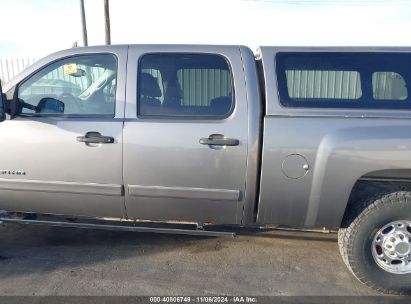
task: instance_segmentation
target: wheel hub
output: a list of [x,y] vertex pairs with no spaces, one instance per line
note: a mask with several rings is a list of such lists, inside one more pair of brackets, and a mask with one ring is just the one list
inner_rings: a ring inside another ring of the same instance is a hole
[[400,274],[411,273],[411,221],[398,221],[392,222],[386,225],[376,233],[373,241],[372,250],[373,256],[378,266],[391,273]]
[[405,235],[401,232],[397,232],[395,233],[390,233],[384,238],[383,245],[384,251],[386,251],[389,255],[394,256],[400,256],[402,257],[408,255],[410,251],[409,237]]
[[410,252],[410,248],[411,248],[409,244],[404,242],[400,242],[402,243],[397,244],[395,249],[398,256],[405,256],[409,254]]

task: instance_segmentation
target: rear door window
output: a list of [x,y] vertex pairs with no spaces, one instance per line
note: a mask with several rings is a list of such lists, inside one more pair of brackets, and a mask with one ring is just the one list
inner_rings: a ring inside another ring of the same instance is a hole
[[149,54],[142,57],[139,65],[138,98],[138,115],[145,117],[151,116],[184,118],[195,117],[209,119],[220,119],[229,116],[234,106],[233,88],[231,71],[228,62],[222,56],[211,54]]

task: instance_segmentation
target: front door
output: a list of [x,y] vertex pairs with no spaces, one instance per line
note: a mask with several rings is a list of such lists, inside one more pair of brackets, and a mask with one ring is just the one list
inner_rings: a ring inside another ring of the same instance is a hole
[[116,98],[117,60],[114,55],[104,55],[95,54],[70,57],[56,61],[40,69],[16,86],[15,102],[17,102],[16,117],[0,123],[0,210],[73,215],[122,217],[122,137],[123,117],[116,118]]
[[136,46],[129,49],[126,115],[124,130],[124,173],[125,195],[127,216],[131,218],[165,221],[192,221],[206,223],[214,223],[237,224],[241,222],[244,201],[247,152],[247,132],[248,128],[246,95],[244,89],[244,79],[240,51],[234,47],[215,47],[214,52],[200,47],[176,46],[141,47]]

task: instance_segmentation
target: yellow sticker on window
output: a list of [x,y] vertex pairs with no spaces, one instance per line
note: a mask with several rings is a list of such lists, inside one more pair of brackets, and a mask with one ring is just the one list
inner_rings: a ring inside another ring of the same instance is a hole
[[64,72],[64,74],[67,75],[76,74],[77,72],[77,65],[75,64],[66,64],[63,66]]

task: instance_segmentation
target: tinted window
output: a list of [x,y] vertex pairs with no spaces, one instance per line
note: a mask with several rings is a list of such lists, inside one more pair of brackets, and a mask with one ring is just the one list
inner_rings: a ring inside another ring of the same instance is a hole
[[138,115],[143,116],[187,117],[222,118],[230,114],[233,105],[232,78],[229,66],[226,60],[222,56],[205,54],[151,54],[143,56],[140,61],[138,91],[139,100],[138,105]]
[[399,74],[394,72],[374,72],[372,75],[373,98],[377,100],[397,100],[402,101],[407,99],[408,95],[405,79]]
[[[18,97],[21,102],[20,114],[27,115],[37,114],[36,115],[56,114],[73,115],[114,115],[115,107],[116,77],[116,60],[114,56],[110,55],[88,55],[84,56],[73,57],[58,61],[47,66],[32,76],[19,87],[18,92]],[[63,105],[60,113],[56,113],[53,108],[43,106],[45,100],[51,99]]]
[[411,81],[411,55],[403,53],[314,53],[308,52],[304,53],[277,53],[276,62],[277,74],[281,105],[289,107],[305,107],[318,108],[322,107],[347,108],[393,109],[400,108],[411,108],[411,101],[408,97],[407,82]]
[[306,70],[286,70],[287,84],[289,97],[292,99],[356,99],[360,98],[362,94],[361,90],[360,77],[358,71]]

